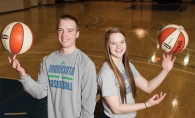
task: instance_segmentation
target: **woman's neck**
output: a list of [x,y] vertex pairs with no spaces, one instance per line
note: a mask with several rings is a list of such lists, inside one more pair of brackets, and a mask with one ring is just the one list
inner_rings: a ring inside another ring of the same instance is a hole
[[118,58],[111,56],[111,57],[114,62],[116,66],[122,63],[122,58]]

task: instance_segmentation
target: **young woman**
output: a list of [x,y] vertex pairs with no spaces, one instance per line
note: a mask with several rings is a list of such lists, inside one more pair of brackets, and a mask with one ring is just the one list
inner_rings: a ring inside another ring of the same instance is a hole
[[121,29],[117,28],[111,28],[106,32],[105,37],[106,59],[106,60],[103,64],[98,75],[98,84],[101,90],[103,99],[104,113],[102,117],[103,118],[134,118],[136,115],[136,111],[138,110],[145,109],[160,103],[164,98],[166,95],[161,93],[160,95],[156,94],[146,102],[144,103],[135,103],[134,100],[136,96],[136,86],[140,88],[142,90],[148,93],[150,93],[160,85],[165,78],[168,73],[172,68],[174,62],[176,58],[172,59],[172,55],[167,54],[166,56],[163,52],[163,60],[162,65],[163,69],[156,77],[149,81],[148,81],[143,77],[140,74],[136,69],[133,64],[129,62],[126,41],[124,32]]

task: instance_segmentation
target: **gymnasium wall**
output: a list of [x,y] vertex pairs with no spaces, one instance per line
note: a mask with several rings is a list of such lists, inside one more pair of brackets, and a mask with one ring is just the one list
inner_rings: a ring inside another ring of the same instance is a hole
[[[2,13],[14,11],[25,9],[26,9],[37,6],[40,4],[41,5],[48,5],[55,4],[56,2],[56,0],[0,0],[0,13]],[[152,1],[163,1],[161,0],[123,0],[126,1],[143,1],[147,2]],[[173,1],[188,2],[193,2],[193,0],[170,0]],[[86,0],[63,0],[64,2],[71,1],[88,1]]]
[[3,13],[13,11],[25,9],[27,9],[34,6],[37,6],[38,4],[37,0],[1,0],[0,3],[0,13]]
[[42,4],[45,5],[55,4],[55,0],[42,0]]
[[182,0],[182,2],[191,2],[191,0]]
[[[158,1],[166,3],[177,2],[187,3],[190,2],[194,2],[195,0],[151,0],[154,2],[160,2]],[[144,0],[142,1],[146,1],[148,0]]]
[[[4,1],[0,1],[0,13],[12,11],[24,9],[24,8],[28,6],[24,6],[24,0],[2,0]],[[25,5],[27,4],[26,2]]]
[[38,4],[45,5],[55,4],[55,0],[0,0],[0,13],[2,13],[14,11],[26,9],[30,9],[29,8],[38,6]]

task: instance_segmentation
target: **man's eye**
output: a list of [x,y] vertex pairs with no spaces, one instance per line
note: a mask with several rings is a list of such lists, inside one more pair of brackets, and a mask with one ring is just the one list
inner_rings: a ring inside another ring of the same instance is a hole
[[58,32],[62,32],[63,30],[62,29],[58,29]]

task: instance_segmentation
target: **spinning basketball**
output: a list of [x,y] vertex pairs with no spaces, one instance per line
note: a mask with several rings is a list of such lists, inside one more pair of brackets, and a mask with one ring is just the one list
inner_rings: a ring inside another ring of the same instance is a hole
[[188,43],[189,37],[188,39],[188,35],[185,29],[180,25],[171,24],[166,26],[160,31],[160,33],[158,39],[159,44],[163,51],[166,51],[164,52],[172,54],[174,53],[176,54],[184,50],[186,47]]
[[19,22],[13,22],[9,24],[4,27],[1,33],[1,42],[4,48],[8,51],[14,54],[20,54],[24,53],[30,49],[33,43],[33,36],[32,32],[28,26],[23,23]]

